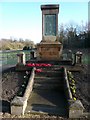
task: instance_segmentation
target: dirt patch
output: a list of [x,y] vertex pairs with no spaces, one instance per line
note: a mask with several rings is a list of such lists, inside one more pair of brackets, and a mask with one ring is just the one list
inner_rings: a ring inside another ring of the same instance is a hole
[[17,95],[17,91],[18,92],[21,85],[22,85],[25,73],[26,72],[17,72],[13,69],[11,69],[13,68],[9,69],[6,71],[2,73],[2,96],[1,96],[3,101],[4,100],[5,100],[9,102],[13,99],[13,97]]
[[89,72],[90,66],[84,65],[81,72],[75,72],[73,73],[76,83],[76,92],[78,99],[80,99],[83,104],[85,108],[86,113],[87,112],[90,112],[90,73]]
[[18,91],[19,91],[24,79],[25,73],[26,72],[17,72],[16,73],[15,68],[10,68],[2,72],[2,77],[0,81],[2,82],[1,88],[0,92],[1,90],[2,93],[0,97],[0,107],[2,104],[2,111],[0,108],[0,112],[4,112],[3,113],[5,112],[10,113],[10,103],[15,96],[17,95]]

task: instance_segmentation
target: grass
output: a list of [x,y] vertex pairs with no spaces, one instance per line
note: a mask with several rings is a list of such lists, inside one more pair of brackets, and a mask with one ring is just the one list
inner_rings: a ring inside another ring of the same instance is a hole
[[[30,59],[30,50],[25,50],[23,51],[17,51],[13,52],[15,51],[9,52],[1,52],[0,55],[0,60],[2,61],[2,65],[13,65],[17,63],[17,54],[21,52],[24,52],[26,55],[26,61]],[[1,60],[1,58],[2,58],[2,59]]]
[[88,64],[86,65],[90,64],[90,56],[86,54],[84,55],[82,60],[83,64]]

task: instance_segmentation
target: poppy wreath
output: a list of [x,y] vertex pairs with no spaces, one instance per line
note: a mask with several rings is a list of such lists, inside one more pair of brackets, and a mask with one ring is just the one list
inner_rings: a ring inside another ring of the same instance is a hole
[[27,63],[26,66],[31,67],[48,67],[52,66],[52,64],[40,63]]

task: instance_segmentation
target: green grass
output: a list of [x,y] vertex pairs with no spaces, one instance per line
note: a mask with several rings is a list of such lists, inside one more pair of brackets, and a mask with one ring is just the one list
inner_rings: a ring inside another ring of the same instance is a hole
[[[2,56],[2,65],[13,65],[17,63],[17,54],[21,52],[23,51],[15,51],[16,52],[4,52],[0,53],[0,59]],[[26,55],[26,61],[30,59],[30,50],[26,50],[22,52],[24,52]]]
[[82,60],[83,64],[90,64],[90,56],[88,55],[84,55]]

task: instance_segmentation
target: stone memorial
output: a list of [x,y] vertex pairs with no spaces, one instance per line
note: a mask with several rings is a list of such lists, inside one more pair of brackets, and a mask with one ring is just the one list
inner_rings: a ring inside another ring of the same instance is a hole
[[60,58],[62,51],[62,45],[58,40],[58,21],[59,5],[57,4],[53,4],[55,5],[41,5],[42,15],[42,41],[38,44],[37,45],[37,60],[54,60],[59,61],[60,59]]

